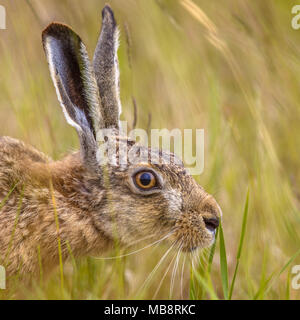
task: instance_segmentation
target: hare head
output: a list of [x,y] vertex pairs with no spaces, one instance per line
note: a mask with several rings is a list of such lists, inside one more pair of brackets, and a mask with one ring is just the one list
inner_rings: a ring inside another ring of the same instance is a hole
[[[81,209],[92,213],[92,220],[100,234],[112,243],[116,237],[121,245],[125,246],[148,236],[154,239],[164,239],[186,251],[190,251],[208,246],[213,242],[216,229],[219,223],[220,209],[215,199],[204,191],[187,172],[182,163],[172,154],[161,150],[156,153],[156,161],[149,161],[149,154],[154,150],[136,144],[134,141],[121,134],[120,122],[121,106],[119,94],[119,71],[117,54],[118,42],[118,30],[113,12],[109,6],[105,6],[102,12],[102,28],[91,65],[85,46],[78,35],[64,24],[51,23],[43,32],[42,37],[52,79],[67,122],[76,129],[80,140],[80,158],[82,169],[81,181],[77,181],[78,189],[71,195],[66,194],[66,198],[73,199]],[[108,146],[115,146],[115,158],[103,163],[102,158],[105,153],[100,152],[107,138],[110,142]],[[137,160],[121,164],[120,158],[121,148],[127,154],[135,146],[133,159]],[[139,160],[141,153],[147,154],[143,161]],[[102,133],[109,128],[109,134]]]

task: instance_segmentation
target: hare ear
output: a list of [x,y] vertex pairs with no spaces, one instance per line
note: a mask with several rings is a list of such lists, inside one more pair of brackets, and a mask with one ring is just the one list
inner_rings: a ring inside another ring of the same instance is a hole
[[105,128],[114,128],[119,129],[119,119],[121,112],[121,106],[119,90],[119,70],[117,53],[118,45],[118,30],[112,9],[107,4],[102,11],[102,27],[93,59],[93,66],[101,99],[102,108],[101,112],[104,118]]
[[96,144],[96,134],[100,128],[104,125],[101,115],[100,108],[100,100],[96,82],[88,57],[86,49],[79,36],[67,26],[59,23],[52,23],[43,31],[42,35],[43,45],[47,58],[52,79],[61,105],[66,119],[69,124],[76,128],[79,135],[83,156],[90,162],[95,154]]

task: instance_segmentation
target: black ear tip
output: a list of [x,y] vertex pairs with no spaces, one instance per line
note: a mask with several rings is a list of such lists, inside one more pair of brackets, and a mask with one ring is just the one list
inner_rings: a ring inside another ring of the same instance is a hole
[[56,22],[51,22],[42,32],[42,37],[43,39],[48,36],[56,36],[60,35],[61,36],[64,34],[73,32],[73,30],[68,26],[64,24]]
[[107,18],[114,24],[116,24],[113,11],[110,6],[109,4],[106,4],[103,9],[102,12],[102,18],[103,20]]
[[42,37],[43,39],[54,30],[52,29],[55,28],[55,24],[57,24],[53,22],[51,23],[47,26],[46,26],[42,32]]
[[66,44],[71,38],[74,45],[75,42],[78,43],[82,42],[81,38],[67,25],[61,23],[55,22],[51,22],[42,32],[42,41],[44,48],[47,41],[47,38],[50,38],[62,41]]

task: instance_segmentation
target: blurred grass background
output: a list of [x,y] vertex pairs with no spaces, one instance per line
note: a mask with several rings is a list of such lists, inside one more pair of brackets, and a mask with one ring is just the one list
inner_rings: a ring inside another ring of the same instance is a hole
[[[231,0],[226,1],[184,0],[114,0],[109,2],[114,11],[121,30],[119,55],[121,74],[121,95],[123,106],[122,118],[133,122],[132,96],[136,99],[138,110],[138,127],[147,127],[149,112],[152,118],[151,128],[205,128],[205,170],[196,180],[216,197],[223,210],[223,224],[229,279],[233,277],[247,191],[249,187],[249,210],[244,243],[232,299],[300,299],[300,292],[290,288],[291,266],[300,262],[299,256],[277,277],[268,282],[270,276],[277,274],[300,247],[299,179],[300,119],[300,32],[291,28],[291,9],[295,2],[287,0],[269,1],[253,1]],[[0,30],[0,135],[7,135],[23,140],[57,159],[78,146],[76,132],[66,124],[53,87],[41,43],[41,29],[54,20],[69,24],[83,39],[92,58],[101,22],[101,11],[105,2],[98,0],[79,1],[69,0],[2,0],[7,16],[7,30]],[[61,289],[59,270],[28,289],[18,283],[4,298],[70,299],[105,299],[134,298],[147,277],[165,252],[166,247],[156,247],[118,261],[107,261],[88,258],[69,262],[64,267],[64,287]],[[204,261],[199,271],[202,275],[195,298],[224,298],[220,269],[219,246],[217,242],[215,255],[209,270]],[[191,298],[190,267],[186,265],[181,282],[181,266],[177,272],[173,292],[170,297],[172,267],[166,276],[156,298]],[[152,299],[173,256],[169,256],[162,264],[140,297]]]

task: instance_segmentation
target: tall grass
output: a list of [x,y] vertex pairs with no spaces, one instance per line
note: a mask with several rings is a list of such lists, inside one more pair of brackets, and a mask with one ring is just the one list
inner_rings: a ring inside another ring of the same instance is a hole
[[[72,257],[51,275],[45,275],[29,288],[18,283],[9,290],[0,291],[0,298],[75,299],[143,298],[228,299],[300,299],[300,293],[290,287],[290,268],[295,264],[300,264],[299,252],[300,236],[299,188],[300,174],[299,156],[300,144],[299,124],[300,118],[300,53],[299,32],[291,28],[291,11],[294,1],[287,0],[269,1],[225,1],[185,0],[180,1],[162,0],[118,1],[109,1],[114,10],[121,30],[119,56],[121,72],[121,96],[123,104],[122,118],[132,123],[134,119],[132,100],[137,101],[137,126],[147,128],[150,113],[152,128],[205,128],[205,170],[196,180],[217,199],[223,211],[222,227],[219,231],[215,245],[202,253],[201,257],[194,257],[194,270],[190,266],[190,259],[182,255],[178,260],[177,273],[173,266],[177,259],[176,250],[171,250],[143,289],[142,285],[169,248],[163,245],[152,246],[131,255],[113,260],[104,260],[93,258],[76,259]],[[102,7],[106,1],[94,0],[83,1],[35,0],[3,0],[7,15],[7,30],[0,30],[0,135],[9,135],[27,142],[57,159],[78,146],[77,134],[66,123],[56,98],[41,43],[41,31],[51,20],[62,21],[72,26],[81,36],[88,48],[91,57],[97,40]],[[171,291],[172,273],[176,280]]]

